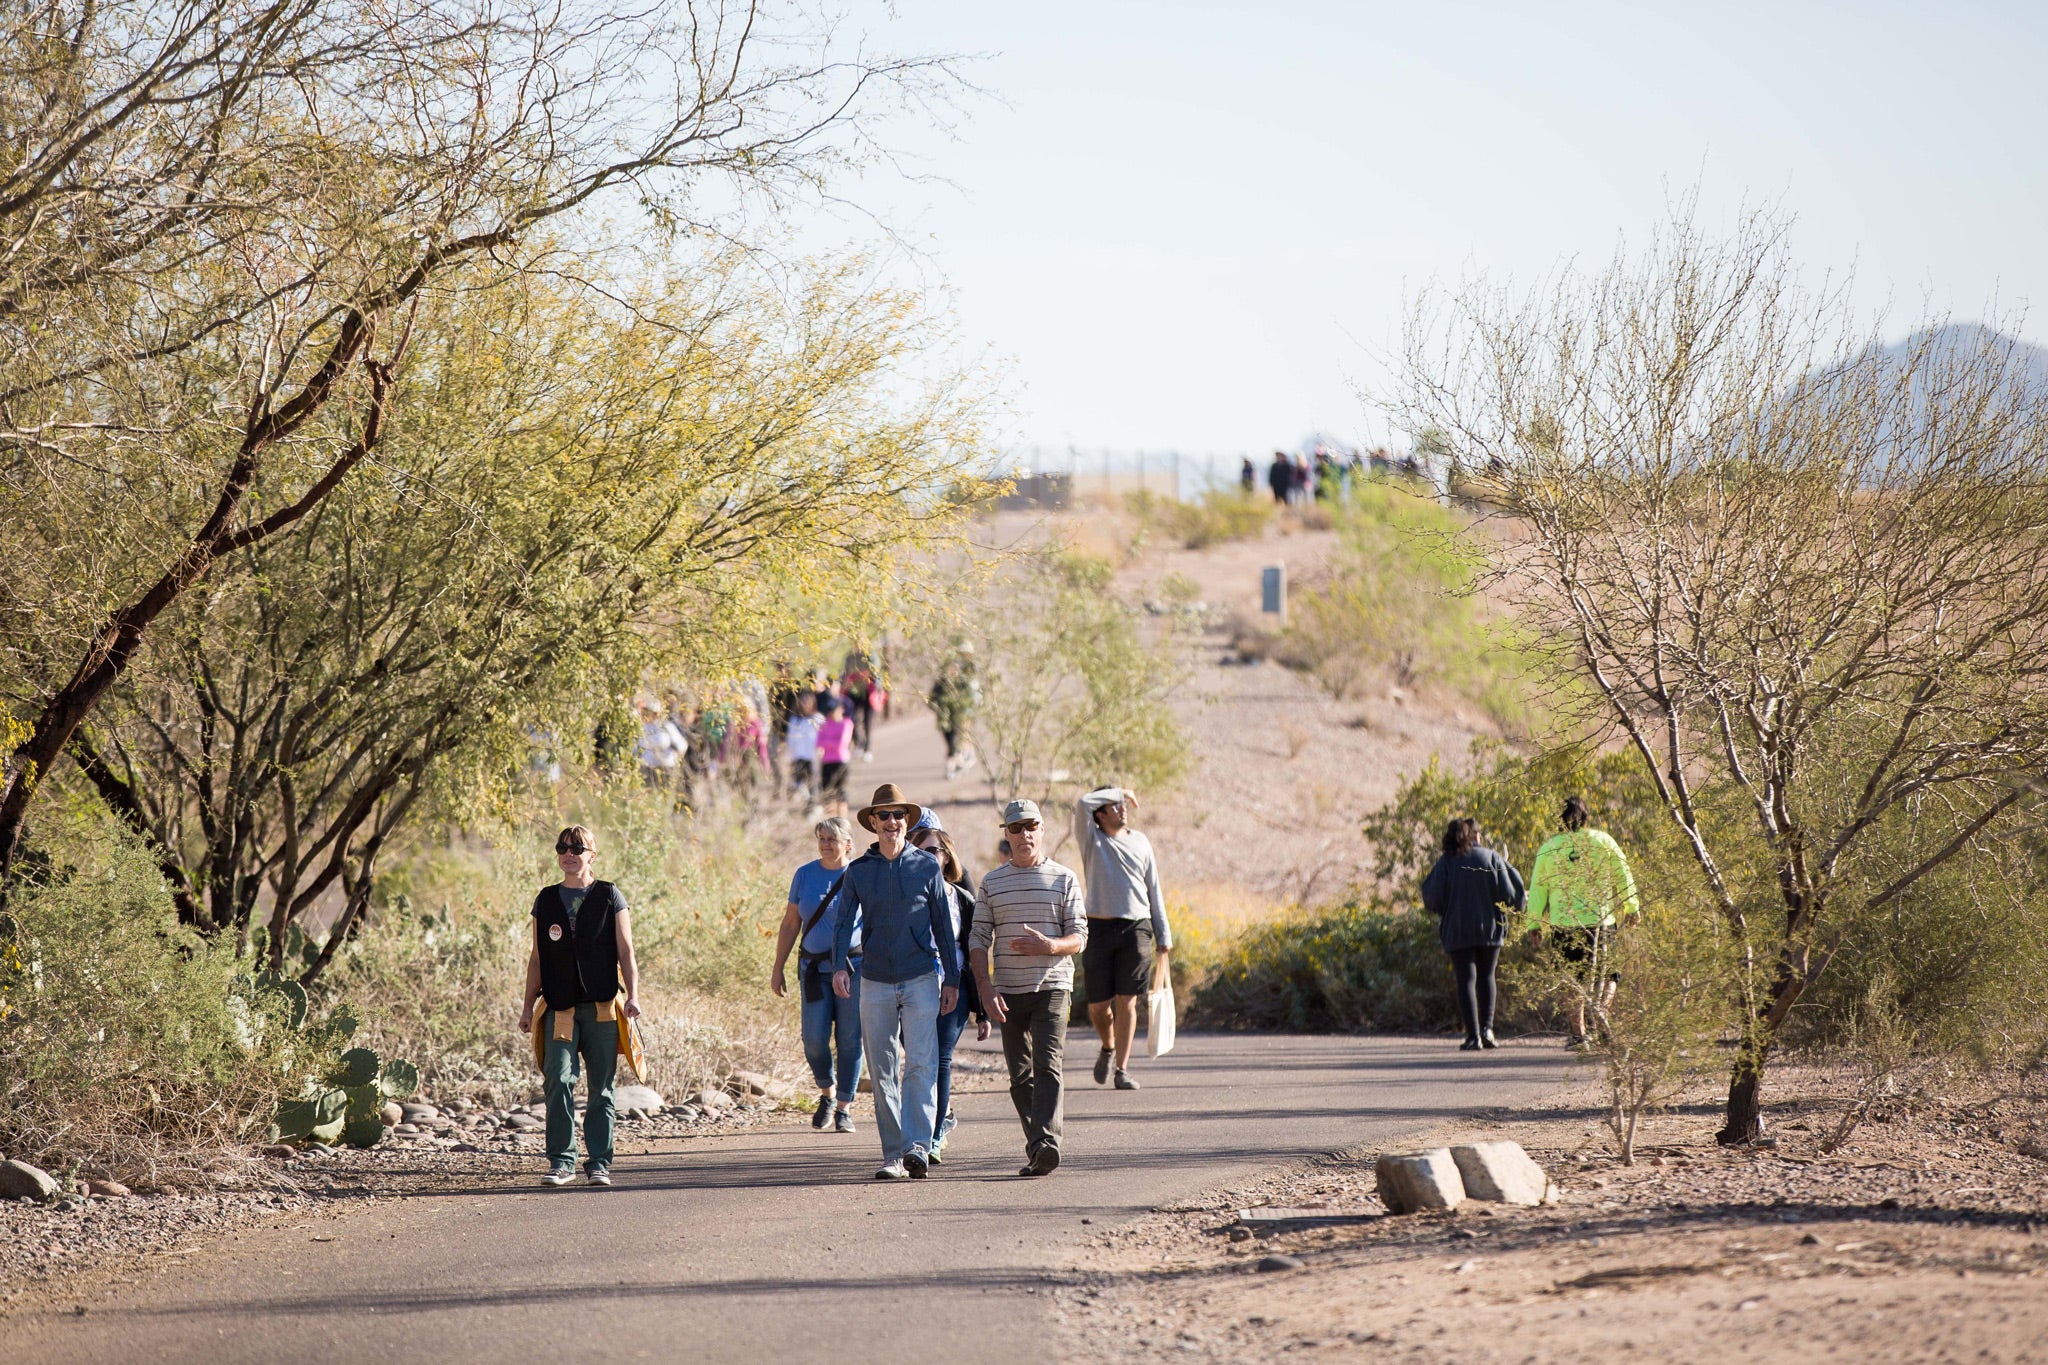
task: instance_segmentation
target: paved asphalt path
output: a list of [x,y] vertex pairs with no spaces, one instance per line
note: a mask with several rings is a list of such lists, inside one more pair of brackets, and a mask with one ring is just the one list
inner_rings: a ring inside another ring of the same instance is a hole
[[1020,1179],[1021,1136],[1005,1092],[991,1088],[956,1099],[961,1120],[945,1164],[926,1182],[876,1183],[873,1124],[853,1136],[815,1133],[805,1123],[652,1143],[648,1155],[621,1158],[613,1189],[481,1186],[382,1202],[341,1220],[247,1232],[199,1254],[163,1259],[163,1271],[94,1304],[85,1316],[24,1317],[0,1325],[6,1361],[344,1361],[829,1360],[835,1365],[1046,1361],[1044,1276],[1063,1267],[1082,1234],[1309,1154],[1390,1140],[1478,1110],[1535,1097],[1563,1079],[1563,1057],[1553,1046],[1525,1045],[1472,1056],[1441,1040],[1187,1034],[1170,1057],[1141,1064],[1142,1091],[1097,1089],[1086,1074],[1093,1038],[1075,1034],[1064,1164],[1049,1179]]

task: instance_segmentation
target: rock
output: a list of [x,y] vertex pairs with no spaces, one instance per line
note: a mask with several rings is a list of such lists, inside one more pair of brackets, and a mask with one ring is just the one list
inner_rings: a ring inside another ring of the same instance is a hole
[[411,1137],[419,1135],[423,1129],[409,1121],[396,1124],[391,1130],[393,1135],[403,1137]]
[[1228,1237],[1231,1242],[1241,1242],[1250,1240],[1253,1236],[1252,1230],[1242,1226],[1232,1226],[1228,1232]]
[[483,1150],[472,1143],[462,1141],[455,1143],[446,1150],[457,1153],[474,1153]]
[[682,1104],[669,1106],[666,1111],[669,1116],[681,1119],[686,1122],[693,1122],[703,1117],[702,1112],[695,1104]]
[[414,1102],[403,1102],[400,1106],[403,1121],[415,1125],[440,1117],[440,1111],[433,1105]]
[[128,1197],[133,1193],[128,1187],[116,1181],[95,1179],[87,1182],[87,1191],[91,1196],[103,1198]]
[[778,1101],[786,1099],[793,1093],[794,1087],[790,1082],[783,1080],[771,1080],[766,1089],[765,1093],[768,1098]]
[[771,1079],[762,1073],[747,1071],[734,1071],[728,1079],[727,1088],[737,1094],[754,1095],[766,1095]]
[[275,1159],[286,1160],[296,1157],[298,1153],[298,1149],[287,1143],[275,1143],[259,1147],[259,1154]]
[[1270,1272],[1302,1269],[1304,1264],[1301,1260],[1293,1256],[1275,1252],[1262,1258],[1256,1264],[1256,1269],[1261,1272]]
[[525,1113],[515,1112],[507,1116],[506,1125],[516,1131],[528,1131],[542,1128],[545,1126],[543,1121]]
[[378,1109],[378,1116],[383,1125],[388,1128],[393,1127],[404,1120],[404,1113],[402,1107],[394,1101],[387,1101]]
[[45,1171],[26,1162],[12,1159],[0,1163],[0,1197],[33,1199],[39,1201],[53,1200],[59,1190],[59,1183]]
[[698,1092],[693,1098],[693,1102],[706,1113],[716,1115],[734,1107],[734,1099],[723,1091],[706,1088]]
[[614,1107],[620,1112],[644,1111],[657,1114],[663,1109],[665,1101],[658,1091],[647,1085],[618,1085],[614,1091]]
[[1503,1140],[1454,1146],[1450,1150],[1466,1196],[1474,1199],[1533,1207],[1541,1204],[1551,1185],[1546,1174],[1516,1142]]
[[1390,1213],[1405,1214],[1425,1210],[1443,1210],[1457,1207],[1464,1200],[1465,1192],[1458,1166],[1448,1148],[1438,1148],[1418,1153],[1379,1155],[1376,1164],[1376,1177],[1379,1196]]

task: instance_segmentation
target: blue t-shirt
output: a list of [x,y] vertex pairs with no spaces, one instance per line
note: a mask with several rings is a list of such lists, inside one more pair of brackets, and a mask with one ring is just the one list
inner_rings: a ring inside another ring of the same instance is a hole
[[[820,861],[814,860],[796,869],[787,898],[798,906],[800,924],[808,923],[824,896],[842,876],[845,869],[826,870]],[[835,905],[820,917],[807,935],[803,935],[799,947],[805,954],[832,955],[839,905]],[[860,931],[856,926],[853,939],[855,956],[859,953]]]

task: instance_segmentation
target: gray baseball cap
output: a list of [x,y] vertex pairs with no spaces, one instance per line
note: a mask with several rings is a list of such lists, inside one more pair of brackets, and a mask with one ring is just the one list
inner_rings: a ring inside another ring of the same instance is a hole
[[1025,821],[1042,822],[1039,809],[1035,802],[1027,799],[1017,799],[1009,802],[1004,808],[1000,821],[1005,825]]

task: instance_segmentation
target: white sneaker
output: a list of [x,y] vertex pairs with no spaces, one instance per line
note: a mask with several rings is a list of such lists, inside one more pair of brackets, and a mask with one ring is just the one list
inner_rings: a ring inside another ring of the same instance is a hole
[[906,1180],[910,1178],[909,1172],[901,1160],[883,1165],[875,1173],[874,1179],[883,1181]]
[[542,1183],[552,1186],[560,1186],[569,1183],[574,1177],[574,1169],[569,1167],[556,1167],[549,1170],[542,1178]]

